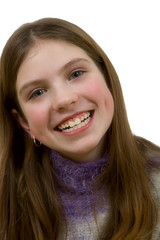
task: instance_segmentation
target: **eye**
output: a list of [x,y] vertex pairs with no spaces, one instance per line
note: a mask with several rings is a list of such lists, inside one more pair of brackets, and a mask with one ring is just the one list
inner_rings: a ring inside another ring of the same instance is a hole
[[69,79],[70,80],[77,78],[78,78],[85,72],[82,70],[77,70],[73,72],[72,72]]
[[48,90],[42,89],[38,89],[36,90],[30,95],[29,99],[38,98],[39,97],[47,91]]

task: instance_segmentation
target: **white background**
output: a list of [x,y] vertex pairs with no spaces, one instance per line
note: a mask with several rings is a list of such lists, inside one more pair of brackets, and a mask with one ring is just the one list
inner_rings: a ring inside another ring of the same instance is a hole
[[160,56],[160,1],[158,0],[80,0],[29,0],[25,1],[21,0],[2,0],[0,3],[0,55],[7,40],[14,30],[24,23],[45,17],[55,17],[64,19],[72,22],[78,25],[90,34],[106,52],[113,64],[119,76],[123,91],[127,109],[129,121],[134,134],[142,136],[159,145],[160,145]]

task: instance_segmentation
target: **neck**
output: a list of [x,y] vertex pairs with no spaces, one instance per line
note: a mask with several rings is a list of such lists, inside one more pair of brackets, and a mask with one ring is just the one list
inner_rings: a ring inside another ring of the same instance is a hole
[[66,152],[62,152],[60,153],[63,157],[71,160],[72,161],[82,163],[93,162],[97,160],[98,159],[102,158],[104,155],[108,150],[108,146],[106,144],[106,139],[105,135],[104,138],[102,138],[98,145],[93,149],[92,147],[91,150],[85,152],[83,149],[83,152],[70,153]]

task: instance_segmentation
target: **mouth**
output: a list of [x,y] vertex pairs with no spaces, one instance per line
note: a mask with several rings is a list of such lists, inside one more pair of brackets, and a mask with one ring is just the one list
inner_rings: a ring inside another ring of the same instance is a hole
[[91,120],[94,113],[94,112],[92,109],[91,111],[85,112],[82,113],[77,115],[73,118],[69,119],[68,120],[63,122],[58,125],[55,129],[56,130],[63,133],[68,133],[73,131],[79,129],[79,130],[88,124]]

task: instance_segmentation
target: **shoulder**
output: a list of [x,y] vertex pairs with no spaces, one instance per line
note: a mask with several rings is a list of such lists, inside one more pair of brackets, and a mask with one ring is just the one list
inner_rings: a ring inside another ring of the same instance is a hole
[[155,166],[157,167],[152,167],[149,177],[149,178],[151,182],[154,187],[153,189],[152,187],[152,191],[156,191],[160,196],[160,167]]
[[156,189],[157,190],[160,192],[160,152],[158,151],[149,151],[147,155],[148,155],[147,166],[147,170],[149,177],[150,181],[154,186]]
[[155,229],[154,228],[152,239],[155,240],[159,240],[160,238],[160,155],[155,158],[150,159],[150,163],[153,165],[150,165],[150,170],[149,179],[151,192],[152,196],[157,208],[158,214],[158,220]]

